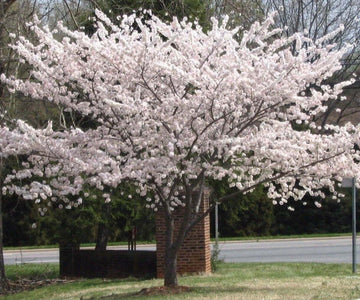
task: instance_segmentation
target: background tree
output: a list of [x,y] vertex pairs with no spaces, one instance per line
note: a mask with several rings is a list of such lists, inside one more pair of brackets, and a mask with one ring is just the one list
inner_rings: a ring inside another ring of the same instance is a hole
[[[9,76],[22,77],[26,77],[28,68],[25,64],[21,64],[16,54],[8,45],[12,41],[11,34],[22,34],[32,40],[32,34],[26,25],[26,22],[31,21],[35,12],[43,17],[49,14],[51,10],[41,6],[39,2],[31,0],[18,1],[16,0],[4,0],[0,4],[0,72]],[[21,118],[27,120],[36,126],[43,126],[49,118],[50,114],[54,114],[54,105],[44,102],[37,102],[29,103],[28,98],[23,96],[9,94],[2,83],[0,83],[0,125],[5,126],[14,127],[13,120],[17,118]],[[4,201],[8,200],[8,196],[1,196],[0,204],[0,279],[3,289],[7,288],[3,258],[3,214],[12,213],[13,206],[4,205]],[[8,159],[6,154],[1,155],[0,172],[0,183],[2,184],[5,177],[11,169],[18,167],[19,159]],[[22,206],[16,208],[24,208],[24,212],[29,208],[29,204]],[[7,212],[7,208],[12,209]],[[41,3],[45,5],[45,1]],[[2,141],[5,137],[1,137]],[[25,98],[28,101],[24,102]]]
[[254,22],[263,20],[266,16],[262,2],[257,0],[215,0],[211,2],[211,6],[214,14],[217,18],[221,18],[226,15],[230,18],[229,25],[234,26],[241,26],[242,30],[248,30]]
[[[360,39],[360,26],[358,21],[358,17],[360,13],[360,5],[358,1],[352,0],[341,1],[339,0],[304,0],[294,1],[272,0],[265,0],[262,6],[265,15],[274,10],[278,12],[277,24],[287,29],[285,34],[290,35],[296,32],[305,31],[310,38],[315,39],[326,34],[343,25],[343,31],[333,37],[328,43],[336,43],[340,48],[346,43],[350,43],[355,46],[344,57],[342,63],[343,67],[327,81],[330,85],[351,77],[355,71],[359,69],[360,59],[359,43]],[[359,87],[357,83],[346,89],[345,93],[347,97],[347,101],[343,101],[339,98],[331,101],[330,109],[317,117],[318,121],[323,125],[331,118],[331,122],[343,123],[353,120],[358,123],[360,110],[358,99]]]
[[191,21],[198,20],[200,24],[204,25],[208,24],[210,11],[209,5],[210,1],[188,0],[137,0],[133,1],[127,0],[98,0],[96,1],[90,1],[93,5],[94,8],[100,9],[108,14],[114,21],[117,16],[127,15],[139,10],[140,9],[150,10],[161,19],[170,21],[174,15],[180,20],[186,17]]
[[[272,227],[276,224],[274,214],[274,210],[276,209],[267,196],[266,191],[263,186],[258,186],[255,190],[245,195],[240,195],[234,199],[221,203],[218,208],[218,217],[219,235],[222,237],[236,237],[259,236],[266,236],[272,234]],[[211,196],[216,199],[230,194],[236,192],[236,188],[229,188],[228,183],[223,181],[221,182],[210,182],[213,191]],[[215,233],[215,219],[214,212],[212,212],[211,225],[211,232]]]
[[[16,3],[16,0],[8,0],[0,2],[0,7],[0,72],[8,74],[8,71],[12,62],[11,53],[6,47],[6,45],[9,41],[8,34],[8,30],[9,20],[13,18],[17,14],[12,10],[12,6]],[[6,279],[4,262],[3,253],[3,204],[2,193],[0,196],[0,287],[1,291],[10,288]],[[6,106],[3,100],[4,94],[4,88],[2,84],[0,84],[0,124],[2,127],[5,121]],[[2,187],[5,175],[5,155],[0,155],[0,187]]]
[[331,199],[330,197],[321,201],[321,208],[319,208],[313,204],[314,199],[308,196],[305,197],[304,201],[309,203],[307,205],[303,205],[303,203],[295,202],[291,204],[295,210],[293,211],[289,211],[286,206],[274,207],[274,222],[271,229],[272,233],[278,235],[314,234],[335,233],[347,233],[351,232],[352,207],[351,206],[351,195],[346,195],[348,196],[339,203]]

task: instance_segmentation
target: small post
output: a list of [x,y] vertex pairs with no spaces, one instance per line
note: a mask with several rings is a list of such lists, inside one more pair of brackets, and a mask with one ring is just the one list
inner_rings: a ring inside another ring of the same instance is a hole
[[135,225],[128,233],[128,251],[136,251],[136,237],[137,231]]
[[354,176],[352,179],[352,272],[355,273],[356,273],[356,185],[356,179]]

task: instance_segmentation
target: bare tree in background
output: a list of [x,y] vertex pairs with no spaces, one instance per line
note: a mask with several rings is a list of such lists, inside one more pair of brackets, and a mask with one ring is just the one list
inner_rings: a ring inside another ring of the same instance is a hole
[[64,22],[64,24],[70,28],[79,29],[79,19],[84,18],[88,15],[88,13],[94,9],[94,4],[96,4],[96,1],[86,0],[59,0],[51,1],[47,0],[49,1],[44,1],[41,5],[42,15],[45,23],[52,27],[60,20]]
[[225,15],[229,16],[230,20],[230,25],[235,26],[240,26],[246,30],[256,21],[262,20],[265,16],[264,9],[262,5],[261,0],[211,0],[210,5],[214,14],[218,19]]
[[[344,29],[341,34],[335,36],[328,42],[335,43],[340,47],[347,43],[353,44],[354,48],[343,58],[343,67],[329,82],[330,85],[345,79],[349,78],[359,71],[360,59],[360,24],[359,20],[360,12],[360,2],[357,0],[263,0],[261,6],[264,16],[275,10],[278,12],[277,25],[286,28],[285,32],[288,36],[296,32],[301,32],[306,31],[310,38],[316,39],[325,35],[342,25]],[[334,122],[339,123],[350,121],[358,123],[360,120],[360,106],[359,93],[360,85],[358,80],[352,86],[348,87],[345,93],[347,97],[347,101],[340,101],[340,99],[334,99],[329,105],[330,109],[325,113],[315,120],[323,125],[330,119]]]
[[[328,43],[336,43],[340,48],[346,43],[351,43],[355,47],[343,58],[343,68],[333,76],[329,83],[331,85],[342,80],[350,78],[353,74],[359,72],[360,58],[360,48],[359,44],[360,38],[360,1],[356,0],[243,0],[213,0],[212,4],[214,8],[214,12],[219,16],[226,14],[230,16],[230,20],[234,26],[241,26],[246,30],[250,24],[256,20],[261,20],[272,12],[277,11],[278,15],[275,26],[286,28],[284,32],[288,37],[296,32],[306,32],[310,38],[316,39],[325,35],[342,25],[344,26],[344,30],[339,34],[332,38]],[[330,108],[327,112],[322,115],[317,117],[316,121],[323,125],[331,118],[331,122],[342,123],[349,121],[356,122],[360,121],[360,105],[359,94],[360,84],[357,80],[353,85],[347,88],[345,93],[347,100],[334,99],[328,104]]]
[[356,0],[270,0],[263,0],[262,9],[265,15],[272,11],[277,11],[279,15],[278,18],[278,23],[281,27],[286,28],[286,33],[290,35],[296,32],[308,31],[309,37],[316,39],[325,35],[339,27],[340,23],[344,25],[344,30],[342,35],[335,36],[333,41],[339,43],[339,48],[346,42],[357,42],[359,37],[359,26],[358,18],[360,10],[360,3]]

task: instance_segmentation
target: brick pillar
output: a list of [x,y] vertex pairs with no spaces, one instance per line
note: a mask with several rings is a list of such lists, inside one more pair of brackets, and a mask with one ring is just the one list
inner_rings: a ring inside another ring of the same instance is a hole
[[[211,262],[210,239],[210,217],[208,215],[191,230],[184,241],[183,244],[178,253],[177,262],[177,270],[178,274],[200,273],[211,274]],[[156,213],[156,233],[157,255],[157,278],[164,278],[164,267],[165,245],[165,221],[164,212],[161,210]],[[205,212],[209,206],[209,198],[210,190],[205,189],[200,206],[199,212]],[[175,236],[176,238],[184,210],[180,208],[175,210]]]

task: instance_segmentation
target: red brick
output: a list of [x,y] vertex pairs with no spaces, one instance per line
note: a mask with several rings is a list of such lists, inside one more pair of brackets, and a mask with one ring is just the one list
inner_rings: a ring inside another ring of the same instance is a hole
[[[209,216],[206,216],[202,221],[198,223],[188,235],[178,253],[177,270],[178,274],[205,273],[211,273],[211,264],[210,260],[211,256],[210,249],[210,223]],[[156,232],[157,254],[157,278],[163,278],[164,274],[165,234],[165,220],[163,211],[156,214]],[[205,212],[209,205],[209,192],[207,189],[204,193],[200,209],[200,212]],[[176,211],[175,222],[175,237],[179,228],[181,218],[183,211],[181,208]]]

